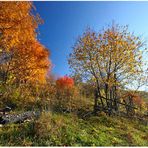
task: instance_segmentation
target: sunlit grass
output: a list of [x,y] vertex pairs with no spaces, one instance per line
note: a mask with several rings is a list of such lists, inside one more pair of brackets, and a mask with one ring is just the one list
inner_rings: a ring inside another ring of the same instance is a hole
[[[36,125],[36,122],[25,123],[20,125],[15,125],[5,126],[0,129],[0,145],[5,146],[5,145],[12,146],[50,146],[148,146],[147,138],[147,134],[148,126],[143,125],[136,121],[129,121],[128,119],[117,117],[110,117],[102,115],[99,117],[95,116],[91,117],[86,120],[79,118],[75,115],[71,114],[62,114],[52,113],[41,117],[37,122],[44,126],[39,127],[42,129],[35,129]],[[39,131],[40,136],[36,136]]]

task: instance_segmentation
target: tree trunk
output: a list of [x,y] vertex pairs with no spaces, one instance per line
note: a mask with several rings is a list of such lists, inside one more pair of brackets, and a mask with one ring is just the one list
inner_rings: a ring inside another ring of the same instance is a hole
[[94,111],[96,114],[98,107],[98,93],[97,89],[95,89],[94,96]]

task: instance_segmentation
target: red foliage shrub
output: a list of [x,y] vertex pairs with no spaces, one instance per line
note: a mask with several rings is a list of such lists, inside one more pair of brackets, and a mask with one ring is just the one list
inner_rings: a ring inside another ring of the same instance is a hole
[[56,84],[59,89],[60,88],[72,88],[74,85],[74,80],[72,78],[65,76],[60,78],[56,81]]
[[129,99],[130,96],[132,100],[135,105],[140,106],[144,103],[143,99],[137,94],[133,94],[129,92],[130,93],[125,94],[124,98],[125,100]]
[[74,85],[74,80],[72,78],[65,76],[63,77],[62,77],[58,79],[57,78],[56,85],[56,98],[54,100],[54,109],[60,111],[64,111],[64,112],[66,111],[71,112],[76,111],[81,108],[82,108],[82,104],[83,104],[85,103],[81,103],[81,99],[79,93],[79,89],[75,86]]
[[133,96],[133,101],[136,105],[141,106],[144,102],[140,96],[135,96],[134,98]]

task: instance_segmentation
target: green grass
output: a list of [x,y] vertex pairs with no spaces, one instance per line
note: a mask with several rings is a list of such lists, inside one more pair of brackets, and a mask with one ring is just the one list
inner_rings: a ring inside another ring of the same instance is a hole
[[[95,116],[89,118],[85,120],[77,117],[76,115],[70,114],[59,114],[55,113],[46,118],[40,122],[45,124],[39,128],[42,129],[35,129],[36,122],[33,121],[29,123],[25,123],[20,125],[8,125],[0,128],[0,146],[148,146],[148,133],[145,131],[148,131],[148,126],[143,125],[137,121],[127,119],[119,117],[109,117],[105,115]],[[51,126],[45,127],[46,124]],[[43,131],[47,133],[43,135]],[[39,133],[40,135],[36,134]]]

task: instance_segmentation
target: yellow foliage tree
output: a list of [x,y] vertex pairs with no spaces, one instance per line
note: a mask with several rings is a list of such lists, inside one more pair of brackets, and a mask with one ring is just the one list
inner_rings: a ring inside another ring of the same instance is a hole
[[[112,25],[112,26],[98,33],[88,28],[84,33],[77,41],[73,48],[73,52],[70,54],[69,61],[70,66],[74,73],[78,74],[84,78],[91,80],[96,87],[95,108],[100,104],[102,105],[102,108],[110,108],[114,107],[115,110],[118,110],[118,104],[119,98],[116,92],[122,88],[128,87],[126,86],[134,81],[137,76],[139,76],[140,80],[144,79],[143,70],[142,52],[146,49],[143,49],[144,44],[139,37],[137,37],[133,34],[128,31],[128,27],[124,26]],[[100,102],[98,102],[98,97],[100,98]],[[146,82],[145,80],[142,82]]]

